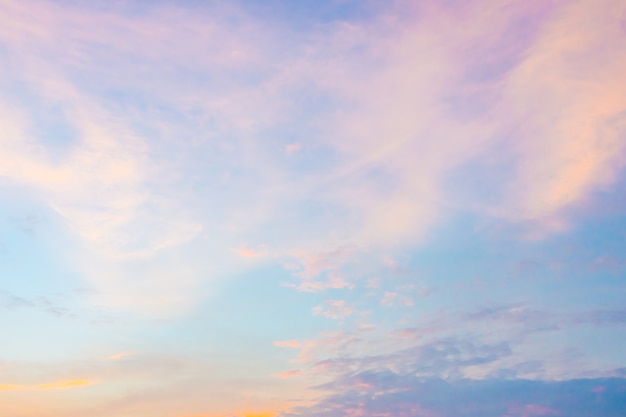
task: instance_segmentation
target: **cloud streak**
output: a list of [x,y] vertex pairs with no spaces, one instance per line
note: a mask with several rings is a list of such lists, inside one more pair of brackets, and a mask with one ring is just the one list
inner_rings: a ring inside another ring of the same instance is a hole
[[586,416],[600,415],[616,417],[623,413],[625,379],[596,379],[561,381],[499,380],[459,380],[450,382],[434,379],[421,379],[381,373],[353,375],[352,380],[357,381],[348,392],[332,396],[313,407],[300,409],[294,413],[286,413],[281,416],[321,417],[350,416],[454,417],[472,417],[478,415],[489,417],[529,417],[569,415],[574,416]]

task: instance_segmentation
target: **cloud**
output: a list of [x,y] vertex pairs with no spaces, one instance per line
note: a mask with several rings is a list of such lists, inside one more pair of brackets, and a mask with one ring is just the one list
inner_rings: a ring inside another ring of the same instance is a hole
[[40,389],[49,389],[70,388],[79,387],[93,384],[93,382],[89,380],[74,380],[72,381],[57,381],[40,385],[35,388]]
[[[264,360],[224,362],[191,355],[119,354],[100,360],[7,368],[22,379],[0,386],[10,394],[72,391],[86,381],[99,381],[75,404],[54,406],[35,415],[135,415],[202,415],[209,407],[217,413],[233,411],[246,397],[251,401],[236,414],[290,408],[285,398],[310,399],[301,380],[331,393],[327,399],[292,416],[480,416],[619,415],[618,405],[624,403],[622,380],[541,381],[611,373],[611,357],[596,359],[567,347],[574,328],[624,325],[623,309],[586,309],[570,312],[505,301],[468,310],[424,310],[442,301],[429,299],[413,307],[414,298],[427,296],[431,286],[410,294],[381,277],[416,276],[392,261],[429,243],[437,226],[466,215],[516,228],[514,233],[541,239],[568,230],[579,206],[617,181],[625,160],[626,63],[622,19],[626,6],[618,0],[541,1],[393,2],[364,17],[309,26],[301,33],[288,24],[265,21],[242,6],[118,3],[101,7],[84,3],[25,0],[0,4],[0,184],[42,210],[60,232],[47,243],[58,256],[61,275],[77,277],[94,290],[84,295],[92,305],[163,319],[189,314],[227,279],[267,261],[282,265],[294,276],[290,286],[304,292],[332,291],[332,300],[320,295],[312,314],[337,320],[355,317],[361,303],[339,299],[368,287],[375,304],[406,306],[400,318],[394,308],[351,330],[322,333],[315,339],[277,341],[274,346],[295,349],[293,364],[268,382]],[[72,314],[50,301],[10,296],[1,298],[3,308],[39,308],[56,315]],[[38,220],[21,215],[18,226],[32,231]],[[39,367],[48,384],[32,379]]]
[[[250,53],[256,54],[247,41],[236,40],[229,27],[222,27],[197,18],[192,11],[177,7],[158,6],[139,19],[129,16],[129,10],[122,6],[102,9],[33,1],[28,4],[6,3],[2,5],[2,27],[0,41],[6,49],[8,66],[3,67],[3,99],[0,103],[3,184],[12,184],[30,190],[35,200],[41,200],[66,235],[69,249],[60,253],[70,268],[99,291],[94,303],[159,316],[175,315],[187,310],[200,283],[197,276],[202,273],[213,281],[240,266],[224,254],[229,244],[209,249],[215,255],[209,272],[201,256],[190,255],[188,245],[203,231],[214,235],[216,230],[189,210],[190,188],[183,192],[174,179],[182,169],[182,154],[174,165],[169,157],[177,149],[170,141],[173,135],[181,135],[186,127],[180,124],[191,102],[200,103],[199,96],[191,98],[179,72],[194,67],[212,68],[214,73],[243,68],[252,63]],[[231,101],[250,102],[233,89],[225,94],[212,96],[203,112],[223,113],[227,126],[213,128],[241,130],[244,117]],[[173,111],[156,123],[154,112],[160,103],[169,103]],[[128,92],[124,99],[114,91]],[[138,281],[134,277],[138,274],[148,278]]]
[[279,378],[286,379],[295,377],[301,374],[301,371],[296,369],[292,369],[287,371],[272,375],[273,376],[277,378]]
[[381,301],[381,304],[385,306],[393,306],[397,305],[406,306],[411,306],[415,303],[413,301],[410,297],[394,292],[385,292]]
[[[448,378],[462,377],[469,367],[491,364],[509,356],[513,353],[506,342],[487,344],[482,344],[467,340],[457,340],[453,338],[447,338],[430,341],[405,348],[400,348],[388,353],[375,353],[360,357],[344,356],[321,360],[315,363],[315,367],[330,375],[338,373],[356,372],[373,369],[391,369],[397,373],[427,376],[444,376]],[[324,385],[331,388],[337,381]]]
[[[387,370],[396,374],[452,380],[461,378],[482,379],[495,378],[566,379],[618,376],[619,354],[616,346],[612,346],[601,327],[611,326],[620,333],[624,322],[621,309],[559,311],[555,309],[536,308],[520,303],[488,305],[477,309],[454,311],[439,310],[411,321],[389,327],[377,321],[375,327],[360,327],[321,333],[316,338],[297,341],[276,342],[275,346],[295,348],[298,353],[291,361],[298,366],[301,376],[326,389],[342,389],[342,378],[359,373]],[[590,332],[609,343],[601,360],[591,348],[572,344],[567,340],[575,340],[579,337],[588,337]],[[316,314],[324,314],[341,319],[344,315],[318,305]],[[338,303],[340,309],[346,305]]]
[[262,255],[261,254],[261,253],[253,249],[244,247],[236,250],[237,255],[244,258],[256,258]]
[[251,267],[231,250],[248,241],[251,248],[266,245],[268,258],[287,265],[302,282],[294,286],[303,292],[352,287],[365,270],[373,271],[385,264],[381,259],[424,243],[436,225],[466,211],[493,221],[520,225],[526,235],[540,237],[567,230],[571,209],[585,202],[594,192],[614,183],[623,164],[625,99],[623,31],[618,20],[625,10],[621,1],[530,2],[476,1],[460,4],[415,4],[399,1],[366,18],[333,22],[298,33],[287,25],[270,25],[242,6],[195,8],[162,4],[135,10],[127,3],[102,8],[32,0],[2,4],[0,37],[8,63],[2,70],[0,113],[2,182],[25,189],[54,215],[70,243],[63,254],[68,266],[100,291],[94,303],[160,317],[186,313],[223,278]]
[[82,379],[80,380],[65,380],[55,381],[37,385],[22,385],[4,384],[0,384],[0,391],[9,391],[38,390],[61,389],[78,388],[86,386],[92,385],[96,382],[86,379]]
[[301,343],[295,340],[288,340],[286,341],[278,341],[274,342],[274,345],[278,347],[297,348],[301,347]]
[[532,308],[520,303],[516,304],[503,304],[486,307],[466,314],[465,319],[478,322],[498,322],[505,323],[510,326],[520,326],[525,332],[533,331],[557,330],[567,326],[589,325],[598,326],[620,326],[626,324],[626,309],[581,309],[571,312],[559,312]]
[[135,354],[136,356],[136,352],[122,352],[117,354],[109,355],[107,358],[108,360],[115,361],[134,356]]
[[[330,396],[313,406],[299,409],[292,413],[280,414],[285,417],[336,417],[349,415],[356,416],[444,417],[504,417],[572,416],[589,417],[598,416],[616,417],[623,415],[623,405],[626,400],[626,380],[621,378],[554,381],[528,380],[477,380],[463,379],[452,381],[444,381],[437,379],[425,379],[388,373],[374,372],[365,374],[358,374],[351,377],[353,388]],[[600,393],[596,392],[599,385],[606,389]]]
[[8,310],[23,308],[35,309],[56,317],[65,318],[71,318],[76,317],[76,313],[61,305],[56,301],[47,297],[40,297],[31,299],[20,297],[5,291],[0,291],[0,308]]
[[312,311],[314,315],[320,315],[324,317],[335,319],[342,319],[352,314],[354,310],[347,305],[346,301],[342,300],[328,300],[322,305],[315,306]]
[[317,380],[319,386],[329,389],[340,387],[343,376],[384,369],[404,375],[417,375],[423,377],[456,378],[473,376],[477,367],[485,372],[506,367],[509,362],[519,360],[519,355],[515,354],[507,341],[503,340],[494,341],[480,335],[467,336],[463,338],[453,334],[437,332],[423,337],[406,337],[395,332],[385,332],[366,328],[357,331],[351,330],[334,331],[320,335],[317,339],[300,342],[297,347],[299,352],[292,362],[298,365],[303,375]]
[[298,143],[290,143],[285,147],[285,151],[288,156],[291,156],[298,152],[302,149],[302,144]]
[[[528,140],[516,143],[522,158],[517,168],[518,175],[513,185],[515,202],[508,203],[517,205],[517,215],[532,218],[539,218],[552,215],[585,198],[595,189],[606,186],[615,180],[618,171],[623,165],[624,139],[624,74],[626,58],[623,51],[623,32],[615,20],[624,13],[624,5],[613,1],[605,1],[597,8],[585,1],[577,1],[557,8],[554,18],[547,21],[536,42],[530,47],[526,58],[510,72],[505,82],[502,115],[512,121],[526,122],[520,133]],[[599,46],[611,44],[608,49]]]
[[[530,2],[514,6],[505,2],[470,2],[463,5],[399,6],[377,20],[339,25],[315,48],[308,63],[311,80],[341,102],[350,103],[329,116],[323,144],[338,153],[344,162],[319,178],[326,200],[333,202],[344,223],[335,223],[358,256],[370,249],[412,247],[425,239],[432,227],[448,215],[469,210],[481,217],[521,226],[523,236],[544,237],[567,230],[571,208],[584,203],[593,192],[613,184],[623,162],[624,69],[623,44],[618,18],[624,11],[620,2],[608,0],[600,9],[588,2]],[[293,257],[306,269],[312,254],[319,253],[318,247]],[[347,262],[337,258],[335,271]],[[335,242],[327,242],[326,247],[335,247]]]

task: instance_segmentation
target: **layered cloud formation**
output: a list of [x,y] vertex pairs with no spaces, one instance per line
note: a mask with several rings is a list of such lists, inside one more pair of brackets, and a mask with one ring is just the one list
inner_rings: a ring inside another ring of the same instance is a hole
[[[360,416],[480,416],[620,415],[624,401],[624,323],[623,198],[626,133],[626,6],[621,0],[525,1],[493,0],[373,3],[352,1],[288,2],[92,2],[7,0],[0,3],[0,289],[1,334],[11,334],[0,346],[0,400],[11,417],[93,415],[184,417],[229,415]],[[45,395],[35,410],[24,395]],[[66,393],[82,390],[76,401]]]
[[602,415],[614,417],[623,416],[626,399],[625,379],[574,380],[554,382],[522,380],[461,380],[450,382],[434,379],[422,380],[385,373],[358,375],[348,382],[351,389],[343,390],[342,394],[331,397],[311,408],[301,410],[285,416],[310,416],[321,417],[350,416],[473,417],[478,416],[495,417],[582,416]]

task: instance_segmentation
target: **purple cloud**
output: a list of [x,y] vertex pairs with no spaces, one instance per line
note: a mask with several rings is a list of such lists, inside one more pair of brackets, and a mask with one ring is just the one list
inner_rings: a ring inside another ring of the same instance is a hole
[[483,380],[462,379],[451,381],[421,378],[410,375],[401,375],[388,371],[363,373],[346,377],[345,381],[351,388],[332,395],[312,406],[298,409],[281,417],[341,417],[346,416],[393,417],[532,417],[547,416],[580,417],[622,417],[626,415],[626,378],[580,379],[561,381],[487,379]]

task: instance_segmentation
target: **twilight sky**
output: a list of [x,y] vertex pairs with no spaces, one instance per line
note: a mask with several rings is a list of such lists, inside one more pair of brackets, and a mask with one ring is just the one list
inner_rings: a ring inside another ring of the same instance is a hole
[[14,417],[626,417],[626,3],[622,0],[238,0],[0,0],[0,416]]

